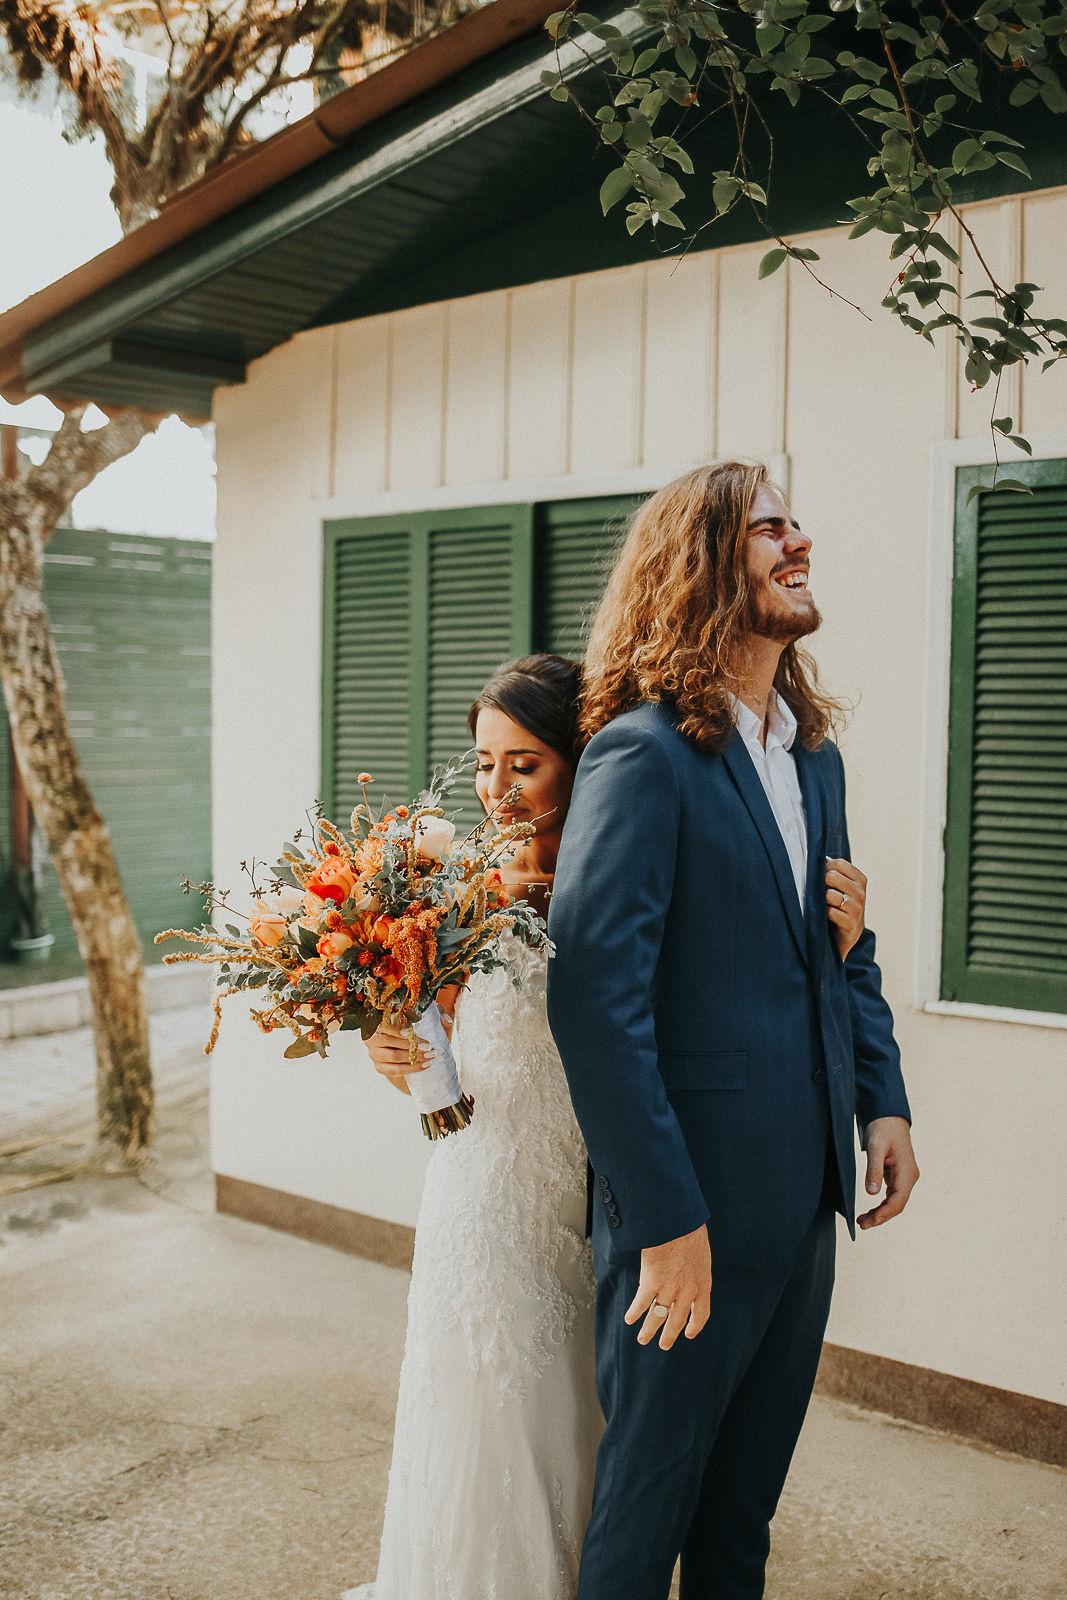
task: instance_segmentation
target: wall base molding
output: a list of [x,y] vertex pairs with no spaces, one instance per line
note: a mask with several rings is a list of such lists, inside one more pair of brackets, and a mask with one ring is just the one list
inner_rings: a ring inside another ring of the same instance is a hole
[[896,1418],[962,1436],[996,1448],[1067,1468],[1067,1406],[850,1348],[825,1343],[816,1383],[817,1392],[869,1409],[884,1412]]
[[414,1233],[412,1228],[223,1174],[215,1173],[216,1208],[219,1212],[251,1221],[406,1271],[411,1267]]
[[[824,1345],[816,1386],[816,1392],[913,1423],[956,1434],[993,1447],[1067,1468],[1067,1406],[830,1343]],[[415,1230],[411,1228],[223,1174],[215,1174],[217,1210],[404,1270],[410,1270]]]

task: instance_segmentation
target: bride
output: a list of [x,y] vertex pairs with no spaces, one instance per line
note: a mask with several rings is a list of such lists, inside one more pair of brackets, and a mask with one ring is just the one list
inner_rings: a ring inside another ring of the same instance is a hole
[[[594,1279],[585,1233],[587,1159],[546,1017],[546,955],[513,941],[521,988],[502,971],[475,975],[466,991],[441,998],[443,1012],[454,1006],[453,1044],[464,1090],[477,1101],[471,1127],[433,1144],[417,1226],[388,1492],[376,1581],[346,1592],[345,1600],[573,1600],[603,1421],[596,1396],[593,1353]],[[573,778],[579,666],[546,653],[518,659],[496,671],[471,708],[469,723],[477,750],[477,795],[490,812],[516,782],[522,790],[505,820],[534,822],[536,830],[503,872],[515,894],[544,903],[550,885]],[[407,1093],[408,1037],[382,1026],[367,1046],[379,1071]]]

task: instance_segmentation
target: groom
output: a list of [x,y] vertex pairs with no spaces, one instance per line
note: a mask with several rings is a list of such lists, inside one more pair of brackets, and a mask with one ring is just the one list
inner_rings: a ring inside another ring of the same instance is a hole
[[859,1223],[872,1228],[901,1212],[918,1175],[910,1141],[910,1114],[871,934],[861,928],[864,877],[849,863],[841,756],[828,736],[835,711],[798,641],[821,621],[808,585],[811,544],[762,468],[727,463],[687,473],[647,500],[633,522],[591,631],[582,722],[587,737],[565,826],[550,911],[549,1015],[592,1163],[593,1246],[597,1280],[597,1381],[606,1422],[579,1582],[579,1600],[666,1600],[679,1554],[682,1600],[759,1600],[772,1520],[812,1390],[834,1279],[835,1209],[854,1232],[854,1117],[867,1155],[867,1191],[886,1195]]

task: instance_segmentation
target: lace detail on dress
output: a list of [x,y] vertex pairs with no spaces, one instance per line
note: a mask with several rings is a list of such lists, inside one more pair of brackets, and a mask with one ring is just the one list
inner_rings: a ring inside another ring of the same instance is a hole
[[464,1091],[476,1097],[472,1125],[432,1147],[417,1228],[393,1453],[378,1575],[365,1600],[573,1600],[602,1422],[595,1394],[593,1348],[594,1277],[584,1232],[586,1157],[560,1060],[546,1022],[547,955],[508,936],[520,986],[504,971],[476,975],[458,1003],[453,1041]]
[[[465,1341],[474,1372],[492,1371],[500,1394],[523,1392],[573,1330],[578,1299],[586,1305],[595,1291],[590,1258],[584,1237],[585,1151],[570,1101],[562,1066],[546,1024],[546,955],[511,940],[521,986],[516,990],[508,973],[475,974],[469,990],[459,998],[453,1041],[464,1091],[476,1098],[472,1126],[436,1146],[431,1157],[420,1225],[423,1246],[429,1244],[425,1221],[435,1206],[455,1236],[455,1247],[442,1254],[437,1246],[421,1249],[416,1237],[420,1294],[432,1299],[438,1329],[454,1329]],[[457,1261],[462,1261],[462,1277],[477,1293],[456,1291]]]

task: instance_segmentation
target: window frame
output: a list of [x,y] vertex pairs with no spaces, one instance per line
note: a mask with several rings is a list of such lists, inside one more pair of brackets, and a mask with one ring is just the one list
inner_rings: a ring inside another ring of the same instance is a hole
[[[990,485],[991,475],[989,462],[957,464],[953,482],[949,628],[949,660],[946,715],[947,729],[944,770],[945,800],[942,836],[942,878],[937,1003],[927,1009],[957,1008],[984,1014],[997,1011],[1009,1014],[1011,1019],[1067,1026],[1067,980],[1052,974],[985,968],[969,960],[967,944],[970,924],[970,887],[974,804],[974,728],[977,670],[977,609],[979,496],[969,498],[972,487]],[[1007,474],[1033,486],[1067,487],[1067,450],[1021,463],[1013,462]]]
[[403,532],[409,535],[409,625],[412,647],[409,656],[408,709],[408,791],[413,796],[427,783],[429,755],[429,606],[430,542],[435,533],[510,524],[512,586],[511,597],[511,650],[516,657],[533,651],[539,618],[536,567],[538,538],[546,512],[581,506],[603,508],[605,527],[651,492],[630,489],[611,494],[544,496],[536,499],[446,506],[325,519],[323,523],[322,558],[320,726],[320,791],[326,815],[331,815],[335,806],[333,733],[336,711],[336,643],[332,626],[335,605],[338,550],[343,541]]

